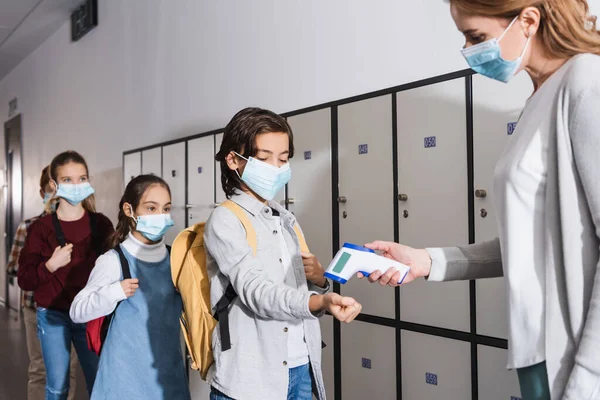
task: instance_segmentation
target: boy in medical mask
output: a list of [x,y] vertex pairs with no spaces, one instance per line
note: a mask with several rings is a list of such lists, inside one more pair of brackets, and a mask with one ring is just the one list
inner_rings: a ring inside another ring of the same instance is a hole
[[229,340],[220,337],[220,328],[213,331],[214,362],[208,374],[212,400],[233,399],[281,399],[312,400],[313,390],[318,399],[326,399],[321,369],[321,337],[318,317],[326,310],[341,321],[350,322],[360,313],[361,307],[354,299],[331,293],[321,265],[314,255],[301,251],[302,235],[293,214],[272,200],[291,178],[289,161],[294,152],[292,131],[285,119],[270,111],[257,108],[247,108],[237,113],[226,127],[221,147],[216,157],[221,165],[221,183],[227,198],[242,210],[256,232],[257,243],[256,251],[249,246],[244,228],[237,216],[227,207],[217,207],[205,226],[205,245],[207,250],[208,270],[211,280],[211,301],[213,308],[226,291],[235,291],[236,297],[228,312]]

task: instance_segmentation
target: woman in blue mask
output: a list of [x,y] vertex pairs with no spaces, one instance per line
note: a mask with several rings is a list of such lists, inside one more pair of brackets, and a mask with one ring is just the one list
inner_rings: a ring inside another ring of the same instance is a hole
[[[102,348],[98,373],[91,400],[130,399],[163,400],[186,400],[190,398],[183,356],[180,343],[180,318],[182,310],[182,301],[172,282],[168,249],[162,237],[174,224],[170,216],[171,202],[170,189],[165,181],[155,175],[141,175],[130,181],[120,202],[117,228],[112,241],[113,249],[99,258],[86,286],[76,297],[71,307],[70,315],[74,321],[83,323],[115,312]],[[125,258],[131,277],[124,279],[121,258]]]
[[322,267],[314,255],[301,251],[301,232],[294,215],[272,200],[291,178],[291,171],[288,163],[294,152],[292,131],[285,119],[270,111],[256,108],[247,108],[235,115],[225,129],[222,145],[216,157],[221,165],[221,182],[230,206],[238,210],[255,230],[257,244],[255,250],[249,246],[243,224],[230,207],[221,206],[214,211],[205,226],[205,244],[207,252],[207,267],[211,282],[211,302],[214,310],[224,293],[234,292],[235,297],[228,311],[229,341],[221,337],[218,327],[213,333],[213,349],[214,361],[208,373],[208,382],[212,387],[211,400],[241,399],[250,400],[277,399],[312,400],[313,388],[318,399],[323,400],[325,396],[321,367],[321,337],[318,317],[326,310],[342,321],[351,322],[362,308],[354,299],[331,293]]
[[85,285],[98,256],[107,250],[108,239],[114,232],[113,225],[107,217],[95,211],[94,191],[90,184],[87,164],[81,155],[73,151],[67,151],[55,157],[49,167],[49,176],[52,194],[46,203],[46,214],[33,223],[29,229],[24,247],[19,257],[18,284],[24,290],[33,291],[37,309],[37,329],[46,371],[46,400],[62,400],[68,397],[71,348],[73,344],[84,373],[88,392],[92,390],[97,370],[98,358],[87,346],[85,324],[75,323],[69,316],[69,309],[75,296]]
[[[560,399],[600,399],[600,197],[600,36],[585,0],[450,0],[452,17],[467,41],[462,53],[475,72],[502,82],[507,82],[520,71],[526,71],[533,82],[534,92],[527,102],[511,140],[496,167],[494,178],[494,196],[498,216],[499,237],[491,241],[463,247],[416,249],[389,242],[374,242],[368,246],[412,267],[410,280],[421,277],[434,281],[464,280],[500,276],[506,277],[509,311],[509,369],[517,369],[523,400]],[[399,276],[391,271],[372,274],[368,280],[396,286]]]

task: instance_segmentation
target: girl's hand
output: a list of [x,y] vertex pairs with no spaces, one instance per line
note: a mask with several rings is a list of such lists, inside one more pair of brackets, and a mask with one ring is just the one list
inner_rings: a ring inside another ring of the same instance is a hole
[[52,256],[46,263],[46,268],[52,273],[63,267],[67,265],[71,262],[71,254],[73,250],[73,244],[68,244],[61,248],[59,245],[54,251]]
[[121,284],[124,294],[125,292],[126,297],[129,298],[133,296],[138,288],[139,288],[139,280],[135,278],[131,279],[126,279],[122,281],[121,280]]
[[326,279],[324,276],[325,272],[315,255],[308,253],[301,253],[305,270],[306,277],[309,281],[318,286],[322,288],[326,286]]
[[[410,267],[410,271],[404,280],[403,284],[408,283],[418,278],[430,276],[429,275],[431,269],[432,261],[426,249],[415,249],[407,246],[392,242],[375,241],[364,246],[373,250],[382,251],[384,257],[400,262]],[[398,282],[402,278],[402,274],[394,268],[390,268],[384,274],[380,271],[375,271],[367,277],[370,282],[378,282],[383,286],[388,285],[393,287],[399,286]],[[362,274],[358,273],[358,278],[363,278]]]

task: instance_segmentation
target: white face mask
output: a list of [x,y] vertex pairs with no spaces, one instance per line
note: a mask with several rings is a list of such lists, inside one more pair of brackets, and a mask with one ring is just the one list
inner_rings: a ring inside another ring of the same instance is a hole
[[[277,194],[291,179],[291,170],[288,162],[279,168],[259,160],[252,157],[246,158],[236,152],[235,154],[248,161],[240,178],[251,190],[265,200],[272,200]],[[239,172],[236,171],[239,177]]]

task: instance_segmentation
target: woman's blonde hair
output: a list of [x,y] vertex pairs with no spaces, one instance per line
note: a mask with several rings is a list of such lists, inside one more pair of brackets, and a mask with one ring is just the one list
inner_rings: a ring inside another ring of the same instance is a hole
[[[48,171],[50,180],[54,181],[56,185],[58,185],[58,169],[63,166],[69,163],[74,163],[83,165],[89,178],[89,172],[87,164],[84,158],[78,153],[74,151],[66,151],[53,158]],[[83,208],[89,212],[94,213],[96,212],[95,205],[95,197],[93,194],[85,199],[82,203]],[[51,200],[47,202],[45,209],[46,213],[51,213],[56,207],[54,206],[58,203],[59,199],[56,195],[57,186],[55,188],[55,193]]]
[[600,55],[600,34],[596,26],[596,17],[589,15],[589,7],[586,0],[450,0],[451,4],[467,14],[510,19],[517,17],[526,7],[534,7],[538,9],[541,15],[540,27],[537,34],[549,58],[561,59],[569,58],[579,54],[588,53]]

